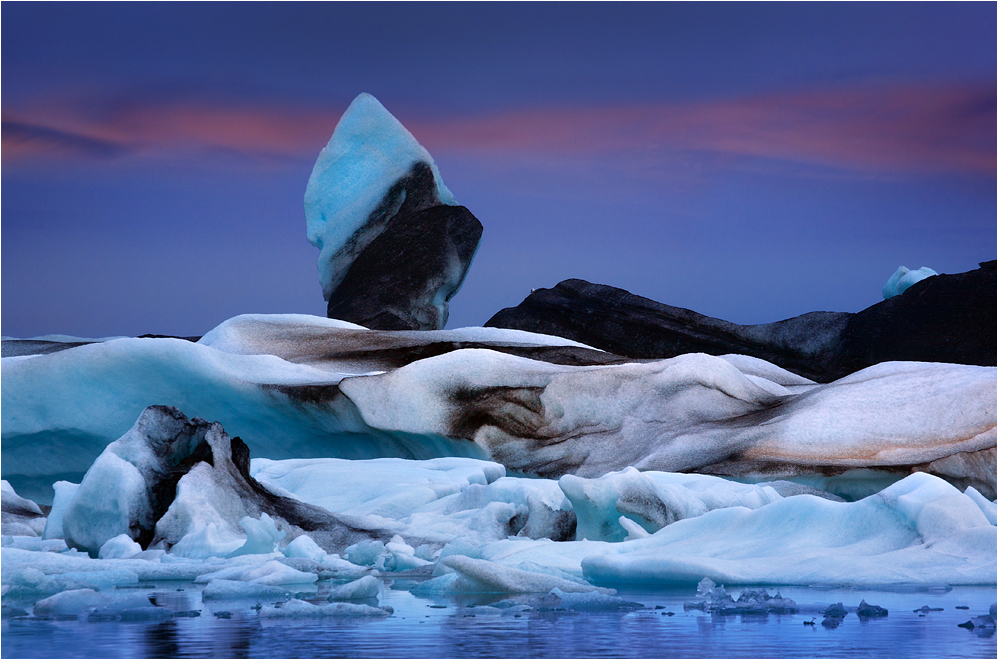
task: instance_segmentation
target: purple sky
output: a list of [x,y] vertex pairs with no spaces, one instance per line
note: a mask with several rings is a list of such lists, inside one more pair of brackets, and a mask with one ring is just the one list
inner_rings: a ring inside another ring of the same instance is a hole
[[239,312],[324,312],[313,247],[306,242],[302,197],[313,162],[347,104],[362,90],[375,94],[432,153],[449,188],[484,224],[483,242],[463,288],[452,302],[450,327],[481,324],[502,307],[515,305],[533,289],[576,276],[740,323],[770,322],[814,310],[858,311],[880,300],[880,288],[899,264],[960,273],[996,256],[996,5],[992,3],[711,4],[289,4],[103,4],[9,3],[2,5],[2,333],[8,337],[58,333],[92,336],[145,333],[200,334]]

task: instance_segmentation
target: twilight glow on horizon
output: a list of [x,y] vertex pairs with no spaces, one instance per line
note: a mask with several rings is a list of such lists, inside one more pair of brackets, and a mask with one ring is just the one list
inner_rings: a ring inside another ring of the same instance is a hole
[[996,6],[992,3],[721,4],[705,3],[406,4],[348,3],[105,4],[9,3],[3,6],[2,333],[16,338],[51,333],[96,336],[149,333],[199,335],[235,314],[257,312],[325,313],[313,248],[306,240],[302,198],[312,165],[347,105],[359,92],[372,92],[433,155],[448,187],[485,225],[480,251],[451,307],[450,328],[481,324],[501,308],[518,304],[532,289],[579,277],[738,323],[765,323],[816,310],[857,311],[879,301],[881,287],[899,265],[961,273],[996,255]]

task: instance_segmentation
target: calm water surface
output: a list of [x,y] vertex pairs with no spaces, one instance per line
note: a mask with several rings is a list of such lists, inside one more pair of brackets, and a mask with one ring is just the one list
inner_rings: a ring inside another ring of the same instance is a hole
[[[45,620],[5,615],[2,625],[2,654],[4,658],[224,657],[228,658],[283,657],[676,657],[754,658],[785,657],[995,658],[998,652],[995,634],[968,631],[956,625],[986,612],[996,598],[995,587],[909,591],[834,590],[782,587],[782,595],[795,600],[803,612],[793,615],[720,616],[684,610],[683,602],[694,600],[692,588],[669,590],[621,589],[618,595],[645,604],[645,609],[607,612],[516,611],[488,606],[502,597],[437,601],[417,598],[405,591],[388,589],[380,604],[394,607],[395,615],[379,620],[328,617],[308,620],[261,619],[248,601],[201,602],[199,585],[163,583],[148,586],[158,603],[179,610],[202,610],[202,616],[154,622],[88,622],[84,620]],[[823,628],[820,612],[830,603],[841,602],[854,609],[862,599],[890,610],[887,618],[863,621],[851,612],[837,629]],[[920,615],[912,610],[925,606],[945,609]],[[221,611],[231,612],[231,619],[215,617]],[[817,626],[802,625],[816,616]]]

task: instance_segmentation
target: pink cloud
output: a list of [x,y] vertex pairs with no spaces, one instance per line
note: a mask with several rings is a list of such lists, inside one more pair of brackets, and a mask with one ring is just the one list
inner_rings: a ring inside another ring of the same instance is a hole
[[[650,153],[705,152],[730,157],[759,157],[878,173],[954,173],[995,176],[995,87],[991,85],[935,86],[924,85],[825,90],[709,101],[611,106],[578,106],[510,111],[438,121],[408,121],[402,113],[401,119],[430,150],[461,150],[482,154],[515,152],[575,157],[614,153],[642,157]],[[226,150],[252,157],[307,157],[317,154],[335,126],[337,111],[321,112],[310,109],[175,103],[122,107],[97,118],[64,110],[71,105],[4,113],[3,153],[5,166],[33,158],[131,154],[142,155],[203,150]]]
[[412,128],[428,147],[483,150],[519,150],[581,154],[612,151],[705,151],[726,155],[766,157],[813,164],[882,172],[953,172],[995,175],[995,87],[963,86],[828,91],[690,103],[525,111]]

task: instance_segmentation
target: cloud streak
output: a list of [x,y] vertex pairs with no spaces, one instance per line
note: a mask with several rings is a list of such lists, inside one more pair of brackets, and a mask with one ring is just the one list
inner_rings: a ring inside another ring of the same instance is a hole
[[575,154],[609,152],[707,152],[735,156],[760,157],[874,172],[957,173],[993,176],[995,172],[995,88],[991,86],[964,86],[956,87],[911,87],[810,92],[695,103],[529,111],[454,122],[446,126],[427,126],[421,140],[445,148],[489,150],[521,150]]
[[[996,93],[994,84],[977,85],[919,85],[813,90],[804,92],[694,102],[595,106],[571,106],[507,111],[489,115],[461,116],[444,120],[410,120],[400,111],[400,118],[430,150],[457,150],[481,155],[517,153],[572,158],[614,155],[639,157],[685,153],[710,153],[730,158],[761,158],[874,173],[956,174],[991,177],[995,175]],[[276,106],[206,104],[202,103],[127,104],[96,115],[64,110],[73,104],[21,112],[5,110],[3,122],[3,158],[5,167],[40,159],[81,159],[223,151],[261,159],[314,157],[332,132],[338,113]]]

